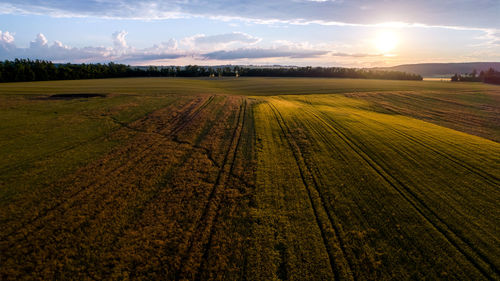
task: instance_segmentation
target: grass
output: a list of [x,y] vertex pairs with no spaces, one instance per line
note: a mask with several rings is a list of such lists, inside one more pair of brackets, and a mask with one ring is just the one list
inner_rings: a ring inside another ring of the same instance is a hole
[[485,92],[498,92],[498,86],[481,83],[460,82],[450,83],[431,81],[408,81],[386,80],[321,78],[259,78],[242,77],[236,78],[211,79],[207,78],[130,78],[58,81],[15,83],[3,83],[0,88],[2,95],[15,94],[38,95],[64,93],[110,93],[151,95],[158,94],[162,95],[173,94],[229,94],[233,95],[238,94],[247,96],[260,95],[315,94],[323,94],[357,92],[392,91],[436,91],[446,93],[478,91]]
[[[500,278],[500,208],[500,163],[499,87],[477,83],[461,83],[305,78],[249,78],[237,79],[136,78],[1,84],[0,89],[0,279],[69,279],[272,280],[496,280]],[[63,93],[103,93],[106,97],[70,99],[52,99],[47,96]]]

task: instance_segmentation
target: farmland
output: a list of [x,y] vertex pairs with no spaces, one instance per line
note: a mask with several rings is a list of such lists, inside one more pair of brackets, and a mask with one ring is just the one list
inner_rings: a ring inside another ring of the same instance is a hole
[[46,279],[238,280],[500,280],[500,86],[477,83],[453,83],[430,81],[396,81],[304,78],[241,78],[237,79],[131,78],[92,80],[0,84],[0,276],[1,280]]

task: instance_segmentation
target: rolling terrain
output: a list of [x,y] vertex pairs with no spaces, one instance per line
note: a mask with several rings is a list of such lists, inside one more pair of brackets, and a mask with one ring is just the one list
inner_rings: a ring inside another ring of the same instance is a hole
[[454,73],[463,74],[467,74],[472,73],[475,69],[478,73],[482,71],[486,71],[491,68],[496,69],[500,69],[500,62],[470,62],[466,63],[431,63],[409,64],[401,65],[390,67],[384,67],[376,68],[374,69],[382,70],[403,71],[405,72],[419,74],[425,77],[451,77]]
[[500,86],[477,83],[297,78],[190,79],[134,78],[1,84],[0,92],[0,275],[2,280],[38,279],[99,280],[105,279],[175,280],[500,280],[500,268]]

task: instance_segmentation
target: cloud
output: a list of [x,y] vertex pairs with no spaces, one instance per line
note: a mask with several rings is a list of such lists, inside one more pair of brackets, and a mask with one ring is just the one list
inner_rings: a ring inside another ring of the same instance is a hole
[[3,32],[0,29],[0,42],[4,43],[9,44],[13,43],[14,39],[14,38],[13,34],[12,34],[7,31]]
[[317,58],[322,56],[343,57],[362,58],[384,56],[380,54],[347,53],[339,52],[333,52],[323,49],[314,49],[314,46],[307,44],[295,44],[291,43],[290,45],[283,45],[273,48],[241,48],[233,50],[222,50],[206,53],[201,55],[204,59],[217,60],[227,60],[250,59],[273,58],[292,58],[296,59]]
[[205,45],[234,43],[234,42],[252,44],[258,43],[261,39],[242,32],[233,32],[231,33],[221,34],[208,36],[204,35],[198,36],[193,40],[196,45]]
[[128,32],[121,30],[123,31],[116,32],[112,34],[114,46],[118,49],[127,49],[127,43],[125,38],[128,33]]
[[143,51],[151,53],[160,53],[165,51],[166,50],[177,50],[178,48],[178,41],[172,38],[167,41],[156,44],[151,47],[143,49]]
[[383,56],[383,54],[373,54],[355,53],[347,53],[337,52],[333,52],[329,55],[336,57],[351,57],[355,58],[372,57],[376,57]]
[[15,50],[14,38],[13,34],[8,31],[4,31],[3,33],[0,29],[0,56],[3,54],[5,54],[12,51],[14,48]]
[[49,42],[45,35],[40,33],[32,40],[27,48],[18,47],[14,43],[14,36],[8,31],[0,32],[0,59],[28,58],[50,60],[56,62],[69,62],[82,63],[111,61],[134,64],[146,64],[156,61],[165,61],[188,57],[203,60],[208,58],[213,59],[228,59],[232,57],[295,57],[310,57],[326,53],[322,51],[310,51],[304,50],[290,51],[274,49],[240,49],[232,51],[225,51],[209,52],[203,55],[201,50],[216,50],[237,43],[246,45],[258,43],[262,39],[240,32],[211,35],[198,35],[182,39],[182,43],[189,42],[190,46],[183,45],[181,49],[177,40],[171,39],[150,47],[139,49],[129,45],[126,40],[127,32],[123,30],[112,33],[111,37],[112,47],[95,47],[89,46],[80,48],[68,46],[59,41]]
[[28,58],[50,60],[56,62],[90,63],[111,61],[136,65],[155,64],[166,64],[170,61],[184,58],[189,59],[190,63],[197,63],[202,64],[208,60],[213,61],[224,61],[253,60],[277,58],[296,59],[300,61],[304,59],[323,59],[327,62],[329,57],[363,58],[381,56],[376,54],[351,53],[332,51],[334,46],[323,44],[313,45],[307,42],[296,42],[281,40],[274,40],[271,46],[259,46],[260,38],[242,32],[238,32],[210,35],[197,35],[181,39],[179,44],[178,40],[172,39],[144,48],[136,48],[129,45],[126,39],[128,32],[123,30],[112,33],[111,40],[111,46],[89,46],[80,48],[68,46],[57,40],[50,43],[44,34],[38,34],[27,48],[18,47],[14,43],[14,35],[8,31],[0,32],[0,59]]
[[[21,0],[0,0],[0,14],[27,14],[46,15],[54,17],[94,17],[110,19],[127,19],[148,21],[166,19],[199,17],[224,21],[239,21],[247,23],[273,25],[277,24],[292,25],[310,25],[343,26],[378,28],[388,27],[411,28],[415,27],[483,32],[484,45],[498,46],[500,42],[498,12],[500,8],[500,0],[446,0],[442,1],[428,0],[402,0],[398,1],[378,0],[273,0],[236,1],[222,0],[174,0],[170,1],[152,0]],[[219,43],[212,42],[210,51],[238,44],[249,44],[259,38],[245,38],[244,34],[230,34],[210,36],[187,38],[183,43],[194,49],[203,46],[204,42],[221,40]],[[231,37],[237,40],[227,42]],[[117,34],[124,38],[126,34]]]
[[484,39],[486,39],[489,44],[493,45],[500,46],[500,29],[495,29],[497,30],[492,29],[487,31],[484,37]]
[[[113,33],[109,38],[109,44],[104,46],[73,47],[56,40],[50,40],[43,34],[39,34],[31,41],[27,47],[16,46],[15,35],[8,31],[0,31],[0,60],[6,59],[23,58],[50,60],[54,62],[91,63],[112,61],[134,65],[163,64],[205,64],[228,63],[252,63],[264,60],[279,63],[302,65],[327,65],[344,63],[346,65],[365,64],[384,56],[380,54],[363,53],[363,48],[360,53],[355,53],[356,48],[342,45],[323,43],[312,44],[305,41],[298,42],[279,40],[261,43],[261,39],[252,35],[240,32],[206,35],[202,34],[178,39],[169,39],[145,48],[137,48],[127,42],[127,31],[121,30]],[[500,45],[500,31],[491,29],[482,38],[483,42],[488,42],[488,54],[493,60],[499,56],[492,44]]]
[[0,12],[7,14],[38,14],[59,17],[93,17],[149,20],[160,19],[199,17],[226,19],[239,19],[262,23],[267,22],[279,21],[291,23],[315,23],[375,24],[385,22],[396,22],[419,23],[428,25],[461,26],[489,28],[498,28],[498,12],[500,8],[500,1],[494,0],[463,0],[447,1],[423,0],[419,1],[409,0],[392,1],[382,0],[361,0],[339,1],[313,0],[272,0],[237,1],[221,0],[175,0],[171,1],[149,0],[138,1],[134,0],[24,0],[0,0]]
[[273,48],[240,48],[242,49],[230,50],[228,51],[224,50],[218,51],[202,54],[202,58],[213,60],[226,60],[249,59],[272,58],[284,57],[289,58],[314,58],[328,53],[328,51],[316,50],[292,50]]
[[14,36],[7,31],[4,32],[0,31],[0,59],[28,58],[50,60],[56,62],[72,62],[79,63],[115,61],[125,63],[129,63],[142,62],[152,60],[173,59],[187,56],[187,53],[176,49],[176,43],[174,39],[149,48],[142,49],[138,49],[128,46],[125,38],[127,31],[121,31],[113,33],[113,47],[93,47],[91,46],[79,48],[68,46],[59,41],[54,41],[51,45],[44,34],[38,34],[35,39],[31,41],[28,48],[17,47],[14,43]]
[[30,42],[30,48],[34,48],[32,49],[39,48],[43,48],[48,46],[48,41],[44,35],[40,33],[36,36],[35,40]]
[[212,51],[220,49],[231,49],[236,47],[240,47],[257,44],[257,43],[262,42],[260,38],[241,32],[233,32],[231,33],[218,34],[212,35],[208,35],[200,34],[185,38],[181,40],[181,46],[193,50],[197,49],[198,50],[203,49],[207,51]]
[[135,52],[137,53],[132,53],[119,57],[120,61],[127,62],[142,62],[159,61],[176,59],[185,57],[188,55],[184,53],[170,53],[166,52],[160,53],[151,53]]

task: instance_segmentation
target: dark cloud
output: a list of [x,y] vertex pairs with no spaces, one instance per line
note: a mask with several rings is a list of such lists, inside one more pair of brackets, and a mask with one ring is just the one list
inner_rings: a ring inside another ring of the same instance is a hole
[[201,56],[206,59],[217,60],[225,60],[248,59],[273,58],[285,57],[288,58],[312,58],[327,54],[327,51],[307,50],[297,50],[275,49],[251,48],[247,48],[243,49],[229,50],[229,51],[224,50],[207,53]]
[[231,32],[233,33],[220,34],[208,36],[204,35],[196,36],[193,38],[194,44],[198,46],[201,45],[205,45],[224,44],[237,42],[242,43],[252,44],[256,43],[260,41],[260,39],[252,36],[248,34],[240,32]]
[[133,53],[121,56],[119,58],[121,62],[143,62],[148,61],[163,60],[176,59],[185,57],[188,55],[184,54],[168,53],[150,54],[138,52],[137,53]]
[[381,54],[372,54],[354,53],[346,53],[338,52],[334,52],[329,54],[332,56],[341,57],[353,57],[357,58],[364,57],[371,57],[384,56]]

